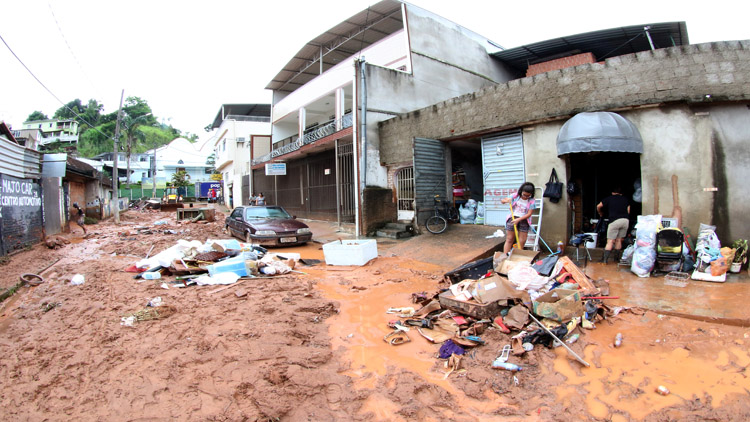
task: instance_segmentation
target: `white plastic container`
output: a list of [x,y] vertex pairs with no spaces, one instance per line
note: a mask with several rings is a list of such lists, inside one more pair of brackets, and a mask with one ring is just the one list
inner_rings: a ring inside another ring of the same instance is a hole
[[344,265],[361,266],[378,256],[376,239],[362,239],[360,240],[344,240],[331,242],[323,245],[325,260],[327,265]]
[[598,233],[585,233],[586,235],[590,235],[593,239],[593,241],[586,242],[585,247],[591,249],[596,248],[598,237]]
[[142,274],[142,278],[147,280],[160,279],[161,277],[161,273],[158,271],[154,271],[152,272],[145,272]]
[[231,272],[236,274],[241,277],[244,277],[248,275],[244,257],[242,256],[238,256],[233,258],[232,258],[221,261],[207,267],[210,276],[212,277],[218,274],[226,272]]

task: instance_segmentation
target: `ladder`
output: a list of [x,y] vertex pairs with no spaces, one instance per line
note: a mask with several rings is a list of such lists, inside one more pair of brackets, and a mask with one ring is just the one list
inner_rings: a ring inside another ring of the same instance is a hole
[[531,227],[524,248],[530,248],[535,251],[539,251],[539,240],[540,236],[538,235],[542,222],[544,202],[543,191],[540,187],[535,188],[535,193],[534,197],[536,206],[528,220]]

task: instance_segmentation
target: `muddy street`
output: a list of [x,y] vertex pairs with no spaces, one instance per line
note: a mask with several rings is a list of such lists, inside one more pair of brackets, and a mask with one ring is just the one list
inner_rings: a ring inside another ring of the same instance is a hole
[[[386,313],[391,308],[420,307],[411,300],[414,293],[434,294],[447,286],[442,277],[448,269],[432,256],[423,262],[401,252],[406,244],[387,240],[379,244],[379,257],[362,266],[326,266],[321,243],[283,249],[322,263],[294,267],[299,272],[248,280],[232,286],[182,286],[172,275],[156,280],[135,280],[126,267],[172,246],[180,240],[224,239],[223,218],[208,224],[177,222],[173,214],[128,211],[118,227],[107,221],[88,227],[89,236],[75,230],[65,236],[71,243],[53,250],[41,244],[3,260],[2,288],[13,287],[24,273],[42,273],[42,284],[22,287],[0,305],[0,378],[0,418],[4,420],[206,420],[247,421],[285,420],[435,421],[520,420],[556,421],[561,420],[634,421],[749,420],[750,414],[748,374],[750,327],[714,323],[664,314],[617,301],[624,308],[589,329],[577,329],[580,339],[569,347],[592,366],[584,367],[563,348],[535,345],[534,350],[507,360],[524,368],[517,373],[491,367],[512,336],[490,326],[480,335],[484,344],[469,349],[452,369],[438,356],[440,344],[430,342],[412,326],[406,333],[409,341],[395,346],[383,341],[397,315]],[[612,296],[626,283],[615,280],[623,270],[590,263],[586,273],[610,272]],[[323,242],[344,234],[315,232],[313,238]],[[131,327],[123,323],[123,316],[139,316]],[[83,285],[70,284],[76,273],[84,276]],[[623,344],[616,348],[612,342],[620,332]],[[161,297],[162,307],[146,306]],[[666,396],[656,392],[661,385],[670,391]]]

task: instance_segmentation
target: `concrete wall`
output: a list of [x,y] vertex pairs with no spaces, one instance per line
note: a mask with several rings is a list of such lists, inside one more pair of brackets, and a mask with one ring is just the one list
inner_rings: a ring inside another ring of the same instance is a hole
[[43,238],[42,192],[41,185],[38,180],[17,178],[0,173],[0,235],[0,254],[5,255],[22,249],[27,246],[40,242]]
[[[567,181],[566,161],[556,156],[556,137],[564,121],[581,111],[617,111],[637,126],[644,141],[644,152],[641,157],[641,176],[643,184],[643,214],[652,213],[654,207],[653,176],[659,177],[659,212],[669,214],[672,210],[671,175],[678,174],[680,199],[684,217],[683,226],[688,227],[696,234],[700,223],[715,223],[723,243],[750,235],[750,223],[744,216],[750,209],[750,189],[744,181],[750,171],[747,166],[750,140],[750,111],[747,106],[750,96],[750,41],[735,41],[677,47],[610,58],[605,63],[588,64],[512,81],[459,97],[391,119],[380,124],[380,159],[385,165],[401,163],[412,158],[411,141],[413,137],[440,139],[470,138],[512,128],[523,127],[527,179],[543,187],[554,165],[561,180]],[[568,212],[565,197],[557,204],[546,203],[543,229],[553,240],[564,239]]]

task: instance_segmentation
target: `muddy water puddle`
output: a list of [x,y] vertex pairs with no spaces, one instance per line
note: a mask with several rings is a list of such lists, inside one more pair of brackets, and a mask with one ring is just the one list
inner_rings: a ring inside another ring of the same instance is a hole
[[[594,331],[586,331],[585,338],[590,344],[585,347],[584,358],[593,366],[585,368],[569,359],[564,349],[558,348],[554,368],[548,369],[566,376],[566,382],[557,388],[558,401],[567,402],[576,397],[584,396],[588,410],[594,417],[605,418],[618,414],[640,419],[655,411],[696,399],[704,400],[707,394],[712,398],[711,404],[716,407],[750,394],[750,382],[744,372],[750,361],[746,346],[748,334],[741,328],[718,326],[650,313],[639,318],[623,319],[612,325],[603,322]],[[623,333],[622,347],[616,348],[612,344],[617,333]],[[659,395],[656,390],[661,385],[671,392],[667,395]]]

